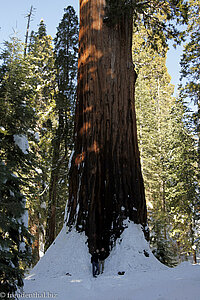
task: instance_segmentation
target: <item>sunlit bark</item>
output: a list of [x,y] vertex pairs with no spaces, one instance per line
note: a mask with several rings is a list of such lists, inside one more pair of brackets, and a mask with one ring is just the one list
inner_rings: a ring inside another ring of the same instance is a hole
[[78,83],[75,129],[75,150],[73,155],[70,176],[70,194],[69,198],[67,222],[69,226],[76,225],[77,230],[85,231],[88,238],[90,252],[94,248],[103,246],[107,248],[113,247],[113,243],[123,230],[123,220],[129,217],[132,220],[146,226],[146,207],[143,182],[141,171],[137,139],[134,97],[136,76],[131,54],[132,40],[132,21],[129,15],[125,15],[117,25],[111,26],[106,22],[105,13],[105,0],[80,0],[80,21]]

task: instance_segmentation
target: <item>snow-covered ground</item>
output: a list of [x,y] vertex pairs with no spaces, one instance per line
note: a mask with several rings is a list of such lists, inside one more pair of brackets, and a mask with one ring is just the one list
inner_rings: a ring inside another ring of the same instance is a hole
[[[183,263],[177,267],[172,269],[163,265],[153,256],[145,239],[139,225],[136,225],[131,222],[127,222],[128,228],[124,230],[123,234],[108,258],[105,262],[105,269],[104,273],[93,279],[89,255],[85,235],[78,233],[74,230],[66,235],[66,227],[64,227],[53,244],[35,267],[27,276],[25,280],[24,292],[19,299],[53,298],[59,300],[146,300],[200,300],[200,266],[187,263]],[[117,275],[124,270],[125,275]]]

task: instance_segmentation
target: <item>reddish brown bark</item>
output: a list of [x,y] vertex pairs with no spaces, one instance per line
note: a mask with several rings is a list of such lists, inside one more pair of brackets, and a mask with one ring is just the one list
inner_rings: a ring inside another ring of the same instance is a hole
[[113,243],[123,230],[122,221],[128,217],[135,222],[146,226],[146,207],[137,140],[136,122],[134,98],[136,75],[132,61],[132,21],[130,16],[124,16],[116,26],[110,26],[104,21],[105,11],[105,0],[80,0],[80,20],[78,82],[75,130],[75,150],[72,160],[70,175],[70,189],[67,224],[71,226],[75,224],[77,229],[87,233],[90,252],[93,248],[105,246],[108,250]]
[[193,263],[196,264],[197,264],[197,259],[196,252],[193,248]]
[[[29,222],[29,224],[30,232],[33,237],[32,249],[33,261],[33,265],[35,265],[39,260],[40,259],[39,254],[39,247],[40,249],[39,240],[39,220],[35,217],[30,217]],[[30,216],[32,215],[30,214],[29,214]]]

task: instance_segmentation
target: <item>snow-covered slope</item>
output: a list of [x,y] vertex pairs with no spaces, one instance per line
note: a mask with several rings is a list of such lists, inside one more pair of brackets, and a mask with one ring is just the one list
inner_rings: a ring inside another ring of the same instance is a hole
[[39,262],[32,271],[31,273],[38,277],[38,276],[53,277],[65,275],[67,272],[74,275],[80,274],[85,276],[90,274],[90,256],[88,252],[88,248],[86,243],[87,239],[85,235],[78,233],[74,230],[68,233],[67,233],[65,225],[54,242],[47,251],[45,255],[41,258]]
[[120,239],[117,240],[116,245],[108,258],[106,272],[109,274],[118,274],[118,271],[124,271],[129,274],[134,273],[137,269],[137,271],[158,270],[166,269],[167,268],[158,261],[152,253],[147,242],[144,237],[141,227],[141,225],[137,225],[130,221],[126,221],[124,225],[127,227],[122,234]]
[[[105,272],[96,278],[93,278],[87,244],[87,239],[85,235],[78,233],[74,230],[67,234],[65,225],[52,246],[48,250],[36,266],[30,273],[25,280],[24,293],[28,293],[27,297],[30,299],[41,298],[54,298],[58,300],[123,300],[200,300],[200,267],[187,264],[183,264],[176,268],[172,269],[162,265],[152,254],[142,232],[140,226],[128,221],[126,223],[127,227],[108,258],[105,262]],[[125,275],[118,275],[119,271],[124,271]],[[25,299],[23,295],[18,299]]]

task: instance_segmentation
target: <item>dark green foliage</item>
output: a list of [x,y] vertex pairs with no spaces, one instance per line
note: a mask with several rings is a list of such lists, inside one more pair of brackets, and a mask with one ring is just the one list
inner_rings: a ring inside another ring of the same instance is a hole
[[[181,77],[182,81],[181,92],[181,97],[185,99],[189,99],[194,105],[193,120],[195,128],[195,132],[197,137],[196,143],[197,155],[197,161],[198,169],[200,169],[200,77],[199,73],[200,65],[200,0],[196,1],[190,0],[189,2],[190,6],[189,15],[189,23],[187,28],[188,40],[184,48],[184,49],[181,61]],[[198,190],[200,195],[200,175],[199,171],[197,175],[198,177]]]
[[31,233],[34,235],[33,251],[35,264],[39,259],[39,251],[42,250],[42,245],[44,241],[45,229],[47,214],[46,210],[48,199],[48,191],[51,171],[52,149],[51,142],[55,133],[57,125],[57,118],[55,108],[55,92],[56,88],[54,58],[52,40],[51,36],[47,36],[46,27],[43,20],[41,20],[37,32],[32,32],[31,35],[28,54],[26,58],[31,68],[31,84],[35,93],[31,104],[35,109],[37,117],[33,133],[36,138],[30,142],[30,150],[32,153],[36,153],[34,164],[34,171],[32,175],[34,178],[34,193],[31,194],[28,200],[29,213],[29,225]]
[[[169,236],[169,232],[167,232],[167,227],[166,218],[165,214],[159,214],[156,210],[155,212],[153,212],[151,216],[152,220],[150,223],[152,227],[151,230],[151,238],[150,242],[152,250],[153,253],[158,260],[162,263],[170,267],[174,267],[178,262],[178,257],[177,255],[178,251],[176,242]],[[163,215],[164,218],[162,218],[162,215]]]
[[37,34],[37,36],[40,40],[41,39],[45,36],[47,36],[46,27],[46,26],[43,19],[40,21],[40,22]]
[[140,33],[135,34],[133,40],[133,59],[138,72],[138,79],[136,85],[136,106],[138,131],[138,135],[143,172],[148,210],[148,216],[151,235],[151,244],[156,257],[164,263],[170,266],[174,265],[178,256],[181,257],[182,253],[187,253],[192,251],[198,227],[197,223],[199,207],[199,202],[197,194],[197,182],[195,141],[191,125],[187,116],[188,112],[181,99],[177,100],[172,96],[173,91],[173,87],[170,83],[170,78],[165,65],[165,58],[162,57],[149,47],[143,45],[142,41],[147,31],[141,28]]
[[19,41],[14,37],[11,43],[5,42],[5,50],[1,53],[1,57],[0,57],[3,61],[1,68],[1,72],[2,76],[1,78],[0,95],[0,104],[2,108],[0,112],[1,125],[11,134],[21,132],[19,133],[24,133],[29,125],[33,115],[33,111],[29,105],[29,98],[27,97],[32,97],[33,93],[32,88],[29,86],[28,81],[24,82],[25,78],[29,71],[27,62],[23,58],[21,54],[21,46]]
[[193,100],[196,105],[199,100],[199,95],[200,87],[199,78],[200,58],[199,60],[200,52],[199,46],[200,42],[200,1],[189,1],[190,6],[189,15],[189,23],[187,29],[188,40],[184,47],[184,49],[181,61],[181,80],[186,79],[186,84],[184,88],[185,93],[189,96],[191,100]]
[[31,250],[30,246],[31,240],[31,236],[28,232],[27,227],[28,216],[25,207],[25,199],[20,190],[20,179],[14,176],[11,172],[4,164],[3,162],[0,162],[0,281],[2,289],[1,292],[14,293],[18,287],[22,287],[23,283],[24,269],[31,263]]
[[134,27],[139,29],[142,24],[145,27],[147,34],[146,38],[148,43],[155,49],[157,49],[158,43],[162,42],[162,45],[166,47],[168,39],[174,39],[176,43],[180,43],[184,36],[183,32],[179,31],[175,25],[175,20],[177,24],[183,24],[187,22],[188,16],[188,8],[187,1],[160,1],[158,0],[154,1],[152,0],[148,1],[126,0],[107,0],[106,15],[104,20],[106,24],[110,26],[114,26],[119,23],[124,22],[123,20],[128,17],[133,18]]
[[0,163],[0,281],[2,289],[5,293],[14,292],[23,285],[23,278],[25,267],[29,265],[31,261],[31,237],[28,231],[28,218],[27,211],[25,207],[26,201],[25,194],[29,188],[28,175],[31,169],[31,156],[29,155],[27,138],[28,134],[28,130],[32,128],[34,121],[34,110],[29,106],[29,101],[34,94],[30,86],[29,76],[29,68],[27,62],[23,59],[22,49],[18,40],[15,37],[11,42],[5,44],[5,50],[1,53],[2,65],[1,67],[0,90],[0,154],[1,158]]
[[190,111],[190,118],[188,118],[189,129],[194,131],[195,136],[192,147],[195,151],[190,155],[192,158],[192,177],[191,176],[191,168],[188,169],[187,185],[191,185],[191,178],[192,178],[196,177],[196,181],[192,184],[195,185],[195,191],[196,197],[195,199],[193,193],[189,195],[193,201],[187,209],[191,215],[190,220],[190,226],[187,231],[191,233],[191,237],[189,245],[193,247],[193,251],[196,246],[199,248],[199,239],[197,235],[197,230],[199,222],[200,193],[200,123],[200,77],[199,75],[200,63],[200,2],[199,0],[189,0],[189,22],[187,28],[187,33],[188,37],[187,42],[184,47],[184,49],[181,61],[181,74],[182,84],[180,88],[180,94],[182,101],[188,101],[193,104],[192,107],[192,114]]
[[[0,281],[4,292],[15,292],[18,286],[23,286],[23,276],[25,267],[29,265],[31,256],[30,245],[30,235],[27,229],[28,224],[22,224],[26,219],[22,216],[27,215],[27,206],[29,211],[29,227],[34,236],[33,243],[34,263],[38,261],[40,245],[44,239],[46,220],[48,216],[46,208],[51,191],[51,180],[57,171],[56,186],[60,188],[57,195],[56,236],[62,227],[67,196],[68,182],[67,178],[68,172],[68,160],[73,144],[72,140],[76,87],[78,39],[78,20],[72,7],[68,7],[59,26],[54,55],[51,37],[46,35],[46,26],[42,19],[36,33],[32,31],[25,60],[23,44],[15,38],[10,42],[5,44],[4,50],[1,54],[0,81],[0,153],[1,157],[0,172],[0,252],[1,266]],[[54,58],[56,56],[56,65]]]
[[57,32],[55,40],[55,64],[57,72],[57,76],[56,78],[58,86],[59,91],[58,92],[61,98],[60,102],[61,107],[65,107],[69,110],[71,115],[74,114],[76,87],[77,73],[78,61],[78,20],[77,16],[73,7],[69,6],[64,10],[65,12],[61,21],[57,28]]
[[56,106],[58,113],[63,120],[63,131],[66,141],[66,146],[72,150],[73,140],[72,142],[73,130],[73,126],[75,109],[76,89],[77,74],[78,64],[78,20],[77,16],[73,7],[69,6],[64,10],[65,12],[61,21],[57,28],[57,32],[55,40],[55,55],[56,79],[58,90],[56,97]]
[[74,115],[75,107],[76,85],[78,62],[78,19],[73,7],[69,6],[63,11],[65,12],[61,21],[57,28],[57,32],[55,40],[55,58],[56,80],[57,89],[55,97],[56,103],[55,109],[58,122],[55,134],[52,140],[52,150],[51,173],[49,191],[47,226],[46,243],[45,247],[48,248],[59,232],[63,225],[64,217],[64,210],[68,196],[68,167],[69,157],[73,147],[73,137]]

